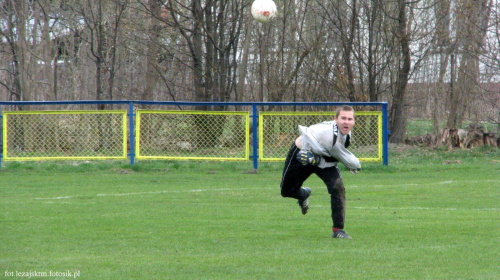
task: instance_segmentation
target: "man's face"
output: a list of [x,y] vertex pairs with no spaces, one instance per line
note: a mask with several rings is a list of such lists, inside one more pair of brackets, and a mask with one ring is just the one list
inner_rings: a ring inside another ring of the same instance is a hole
[[340,115],[339,113],[335,118],[336,123],[342,134],[348,134],[351,130],[354,125],[355,125],[354,112],[352,111],[340,111]]

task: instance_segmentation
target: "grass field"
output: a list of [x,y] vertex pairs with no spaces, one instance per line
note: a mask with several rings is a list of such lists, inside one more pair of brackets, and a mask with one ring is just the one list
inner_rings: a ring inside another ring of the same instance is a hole
[[311,177],[305,184],[313,189],[310,212],[303,216],[294,200],[280,197],[279,188],[282,163],[261,164],[257,175],[246,171],[252,168],[250,162],[173,162],[157,161],[139,162],[131,169],[126,162],[58,163],[54,162],[32,163],[4,163],[0,173],[0,279],[25,278],[31,273],[33,279],[256,279],[500,279],[500,152],[492,149],[452,152],[395,147],[391,149],[389,167],[377,163],[366,163],[362,172],[356,175],[343,172],[347,195],[347,211],[346,230],[354,239],[348,240],[332,239],[329,199],[326,189],[316,177]]

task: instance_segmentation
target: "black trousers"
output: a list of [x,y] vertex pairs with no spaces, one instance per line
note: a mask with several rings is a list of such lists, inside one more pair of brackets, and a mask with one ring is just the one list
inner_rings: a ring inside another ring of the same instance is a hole
[[296,158],[297,153],[300,151],[294,143],[287,154],[281,184],[281,195],[284,197],[288,197],[297,199],[301,198],[302,193],[301,188],[305,180],[309,178],[313,173],[323,180],[326,185],[331,198],[331,214],[333,225],[333,227],[344,229],[345,213],[345,190],[340,171],[337,166],[326,168],[320,168],[316,166],[303,166]]

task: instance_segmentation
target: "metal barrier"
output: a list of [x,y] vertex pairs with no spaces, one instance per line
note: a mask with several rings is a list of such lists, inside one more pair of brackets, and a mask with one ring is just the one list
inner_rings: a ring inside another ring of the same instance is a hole
[[[282,161],[287,153],[288,149],[291,144],[297,137],[297,124],[308,126],[321,122],[333,120],[335,117],[335,112],[261,112],[259,115],[260,119],[259,126],[259,159],[262,161]],[[362,161],[382,161],[382,111],[371,112],[361,111],[356,113],[356,124],[353,128],[352,132],[354,136],[349,149]]]
[[104,111],[18,111],[4,112],[4,144],[3,156],[5,160],[15,161],[30,160],[62,160],[67,159],[71,160],[94,159],[127,159],[127,127],[126,110]]
[[249,112],[191,111],[167,111],[137,110],[136,117],[136,142],[135,150],[137,159],[187,159],[210,160],[249,160]]
[[[283,160],[290,144],[297,135],[297,124],[307,125],[334,118],[335,107],[340,105],[367,106],[371,111],[358,110],[352,145],[350,149],[363,161],[382,161],[384,165],[388,164],[387,102],[185,102],[163,101],[122,101],[56,101],[0,102],[0,123],[1,127],[0,142],[0,167],[3,160],[8,161],[35,160],[128,159],[131,165],[138,159],[252,160],[254,168],[258,169],[258,161]],[[300,110],[291,112],[289,108],[316,110],[321,107],[322,112],[304,112]],[[119,110],[99,110],[102,106],[119,107]],[[137,107],[158,107],[162,110],[142,110]],[[281,111],[265,111],[270,108],[280,108]],[[374,107],[381,111],[374,111]]]

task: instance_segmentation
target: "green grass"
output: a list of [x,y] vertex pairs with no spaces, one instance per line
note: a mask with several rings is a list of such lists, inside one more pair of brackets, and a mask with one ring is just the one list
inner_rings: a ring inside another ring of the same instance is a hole
[[155,161],[139,162],[132,168],[125,162],[11,162],[4,163],[0,173],[0,278],[6,278],[12,272],[79,272],[79,279],[500,279],[500,242],[499,217],[500,185],[500,153],[493,149],[479,149],[471,151],[447,151],[404,148],[391,151],[390,166],[367,162],[362,172],[356,175],[343,172],[347,195],[346,231],[353,237],[352,241],[331,239],[331,224],[328,193],[320,180],[312,176],[305,184],[313,189],[310,212],[304,217],[293,199],[280,198],[279,191],[282,163],[260,163],[258,174],[250,174],[251,162],[193,162]]

